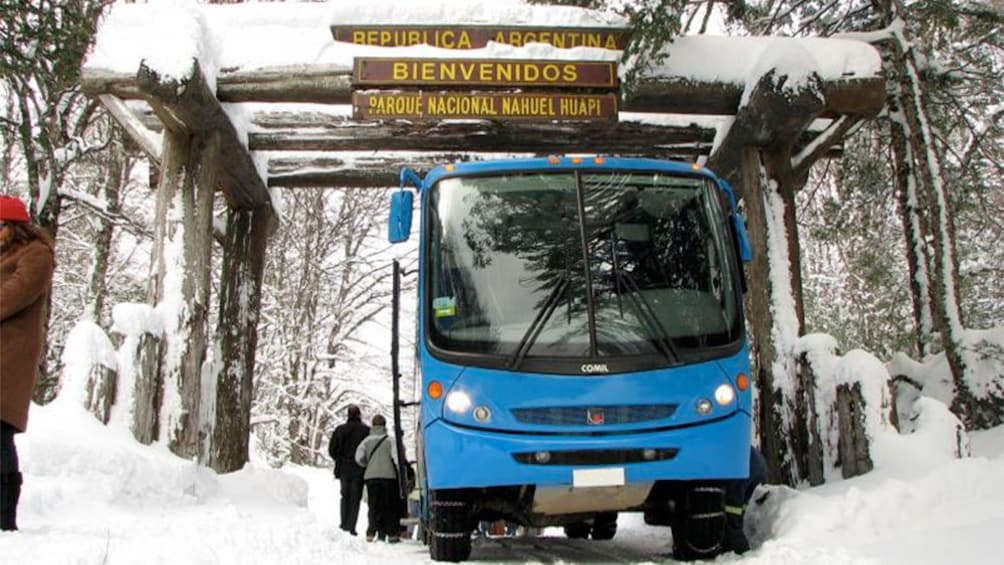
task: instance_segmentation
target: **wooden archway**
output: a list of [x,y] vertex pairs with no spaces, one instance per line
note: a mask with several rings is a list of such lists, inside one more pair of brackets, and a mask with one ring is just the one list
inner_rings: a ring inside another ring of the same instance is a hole
[[[269,198],[269,187],[383,187],[395,185],[400,166],[424,169],[443,162],[502,154],[598,153],[692,160],[703,159],[741,193],[754,249],[768,250],[773,198],[780,198],[789,237],[783,255],[789,258],[787,273],[772,273],[767,253],[759,252],[749,271],[748,307],[759,390],[761,429],[781,431],[761,438],[778,481],[789,482],[815,474],[810,465],[784,466],[786,451],[811,450],[807,430],[786,428],[796,424],[778,420],[777,403],[804,405],[804,399],[778,398],[774,362],[788,354],[771,341],[772,329],[785,321],[776,319],[777,281],[787,281],[795,298],[796,333],[801,331],[801,287],[793,199],[815,160],[835,150],[848,130],[881,111],[885,101],[884,81],[877,75],[824,79],[814,74],[795,89],[780,67],[762,74],[755,84],[698,80],[666,70],[641,80],[630,93],[620,93],[620,119],[607,121],[403,120],[364,121],[322,108],[351,105],[354,87],[352,67],[307,64],[220,72],[212,89],[197,58],[184,79],[166,78],[142,63],[133,73],[85,66],[81,83],[85,92],[100,99],[110,113],[159,168],[155,261],[149,300],[155,304],[174,299],[190,306],[168,322],[168,339],[181,339],[170,348],[151,339],[147,357],[160,359],[143,377],[145,389],[178,392],[184,405],[176,422],[158,422],[158,394],[150,394],[135,411],[134,434],[150,442],[166,429],[171,447],[182,455],[197,456],[219,471],[239,469],[247,460],[251,386],[255,357],[257,314],[265,249],[274,217]],[[219,191],[228,205],[227,231],[222,238],[223,264],[218,329],[208,329],[210,256],[214,238],[211,219],[213,196]],[[220,346],[212,437],[199,437],[202,363],[214,334]],[[222,104],[245,104],[252,127],[248,134],[234,125]],[[175,274],[165,264],[164,256],[177,257],[184,266],[180,284],[166,281]],[[709,116],[726,117],[727,133],[720,135]],[[825,126],[811,127],[822,118]]]

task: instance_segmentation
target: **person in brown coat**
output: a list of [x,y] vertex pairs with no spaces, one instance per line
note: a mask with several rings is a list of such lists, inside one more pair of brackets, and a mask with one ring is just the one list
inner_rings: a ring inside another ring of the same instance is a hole
[[45,232],[30,223],[24,204],[18,198],[0,195],[0,480],[0,530],[16,530],[16,510],[22,482],[14,436],[27,428],[28,411],[44,343],[47,300],[51,285],[55,261],[52,241]]

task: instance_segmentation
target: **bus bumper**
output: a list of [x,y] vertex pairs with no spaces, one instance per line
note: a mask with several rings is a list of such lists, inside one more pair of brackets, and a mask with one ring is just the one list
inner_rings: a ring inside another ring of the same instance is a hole
[[[601,480],[617,481],[622,476],[623,484],[646,483],[662,480],[706,480],[746,478],[748,474],[751,422],[748,413],[737,411],[728,416],[701,424],[664,430],[596,436],[515,434],[467,428],[436,420],[425,428],[423,439],[427,485],[431,489],[473,488],[523,485],[550,486],[581,486],[582,477],[605,477]],[[676,450],[675,455],[663,460],[591,465],[542,464],[517,460],[516,455],[546,451],[584,453],[599,450],[633,452],[650,448],[661,451]]]

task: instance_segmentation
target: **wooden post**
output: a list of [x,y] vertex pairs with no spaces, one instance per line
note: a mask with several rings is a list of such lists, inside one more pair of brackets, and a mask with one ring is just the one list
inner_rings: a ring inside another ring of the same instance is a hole
[[111,410],[116,393],[117,379],[117,372],[99,363],[92,366],[87,381],[84,404],[87,410],[103,423],[107,424],[110,418]]
[[869,451],[869,443],[865,428],[864,402],[859,381],[851,385],[845,383],[837,386],[837,406],[839,433],[838,447],[842,478],[848,478],[869,472],[873,467]]
[[210,407],[214,405],[215,386],[203,386],[202,372],[207,353],[207,327],[212,235],[213,192],[219,187],[232,207],[255,208],[268,203],[267,191],[244,144],[203,75],[197,60],[193,60],[190,75],[180,79],[165,77],[142,63],[135,81],[163,125],[162,177],[158,189],[158,223],[155,248],[157,268],[153,293],[164,323],[165,339],[161,347],[160,377],[163,394],[160,404],[160,439],[165,440],[174,452],[185,457],[209,458],[208,443]]
[[213,134],[203,139],[168,130],[165,134],[164,162],[162,178],[158,190],[158,222],[155,232],[155,250],[157,274],[154,280],[155,302],[164,322],[165,334],[161,349],[159,378],[163,391],[159,408],[160,439],[166,440],[172,451],[184,457],[194,457],[200,453],[199,418],[202,391],[201,382],[202,365],[206,357],[209,289],[209,270],[212,236],[211,228],[214,179],[212,166],[208,166],[218,155],[218,136]]
[[134,405],[130,424],[132,434],[141,444],[151,444],[159,438],[159,416],[162,394],[162,384],[159,371],[162,337],[145,333],[140,336],[134,353],[135,357],[136,377],[134,388]]
[[252,210],[228,210],[226,238],[224,244],[222,273],[220,285],[219,314],[217,337],[220,356],[220,370],[217,376],[214,419],[209,452],[209,465],[219,473],[239,470],[248,460],[253,377],[256,352],[258,315],[268,233],[274,221],[274,214],[268,205]]
[[824,470],[824,449],[821,437],[822,424],[816,406],[816,373],[805,352],[797,357],[795,369],[796,373],[793,417],[791,424],[794,432],[793,438],[799,477],[807,481],[813,486],[825,483]]
[[782,427],[783,396],[776,386],[773,371],[774,360],[779,358],[772,339],[774,318],[771,308],[770,266],[768,259],[767,217],[763,199],[763,185],[766,180],[762,173],[762,165],[758,150],[750,145],[740,150],[741,184],[744,195],[745,217],[750,244],[755,251],[752,261],[748,264],[748,290],[746,296],[746,308],[748,324],[752,331],[750,344],[756,388],[759,394],[756,410],[762,452],[767,460],[769,472],[768,482],[786,484],[792,482],[793,471],[790,466],[789,447],[782,434],[771,432]]

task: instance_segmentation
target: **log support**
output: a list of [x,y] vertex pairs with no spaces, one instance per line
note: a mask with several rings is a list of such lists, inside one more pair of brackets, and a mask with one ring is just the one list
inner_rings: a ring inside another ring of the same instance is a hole
[[223,265],[220,285],[219,318],[217,333],[218,351],[221,356],[216,382],[215,406],[209,460],[210,466],[219,473],[239,470],[248,460],[253,377],[256,357],[257,327],[267,239],[275,221],[274,214],[268,205],[252,210],[228,210],[227,228],[223,246]]

